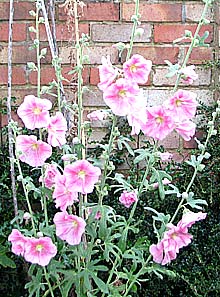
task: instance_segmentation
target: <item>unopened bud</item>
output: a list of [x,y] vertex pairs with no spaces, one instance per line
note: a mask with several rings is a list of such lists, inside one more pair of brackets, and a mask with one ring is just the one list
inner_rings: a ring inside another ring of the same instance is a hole
[[31,214],[29,212],[25,212],[23,216],[23,219],[26,220],[30,220],[31,218]]
[[37,232],[37,237],[39,237],[39,238],[44,236],[42,232]]
[[188,199],[188,195],[189,196],[187,192],[183,192],[182,195],[183,200],[184,199]]

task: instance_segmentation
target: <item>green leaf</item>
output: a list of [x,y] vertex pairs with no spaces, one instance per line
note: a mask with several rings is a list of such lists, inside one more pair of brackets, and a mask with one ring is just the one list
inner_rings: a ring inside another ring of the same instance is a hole
[[107,294],[108,292],[109,294],[108,286],[98,277],[97,276],[94,272],[90,271],[90,274],[97,286],[102,292]]
[[0,257],[0,265],[2,265],[4,267],[16,268],[16,266],[15,262],[11,259],[5,254],[1,254]]

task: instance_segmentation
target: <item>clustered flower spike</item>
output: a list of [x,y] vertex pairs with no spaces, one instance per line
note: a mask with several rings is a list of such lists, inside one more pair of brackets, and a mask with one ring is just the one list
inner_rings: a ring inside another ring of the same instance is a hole
[[192,235],[188,233],[188,229],[197,221],[205,219],[207,214],[201,212],[195,213],[188,211],[182,215],[182,219],[178,222],[177,226],[170,223],[166,226],[168,230],[164,233],[162,240],[156,244],[152,244],[149,249],[154,261],[160,264],[165,265],[169,263],[176,258],[178,253],[181,248],[190,244],[193,237]]
[[[132,56],[129,60],[124,63],[122,69],[118,69],[112,65],[109,58],[102,58],[102,64],[99,68],[100,80],[98,86],[103,92],[103,98],[105,102],[111,109],[114,114],[120,116],[126,116],[129,124],[132,128],[131,135],[138,134],[142,131],[146,136],[154,138],[156,140],[162,140],[175,130],[184,140],[188,141],[194,136],[196,125],[191,121],[195,115],[197,106],[196,94],[190,91],[183,90],[179,90],[169,99],[165,101],[162,105],[154,106],[146,106],[146,100],[140,90],[138,85],[146,83],[148,79],[152,66],[152,62],[137,54]],[[198,77],[194,70],[195,66],[191,65],[180,70],[181,76],[187,83],[191,83]]]
[[57,252],[57,248],[56,247],[53,243],[51,239],[52,238],[47,237],[33,238],[23,236],[20,231],[16,229],[13,229],[11,233],[8,238],[8,239],[12,244],[12,251],[14,254],[23,256],[27,262],[29,262],[33,264],[37,264],[41,266],[45,266],[49,264],[50,260],[55,256]]

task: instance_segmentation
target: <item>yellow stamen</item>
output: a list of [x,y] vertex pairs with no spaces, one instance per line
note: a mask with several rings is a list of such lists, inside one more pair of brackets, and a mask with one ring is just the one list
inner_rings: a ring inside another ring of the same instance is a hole
[[72,221],[72,224],[75,229],[78,225],[79,224],[75,221]]
[[78,177],[82,179],[86,178],[85,177],[86,173],[84,170],[80,170],[78,173]]
[[124,90],[120,90],[118,94],[120,97],[125,97],[126,95],[126,91]]
[[159,124],[163,123],[164,119],[162,117],[158,116],[155,120],[157,124]]
[[42,111],[42,109],[38,107],[34,107],[36,108],[33,108],[33,112],[35,115],[39,115]]
[[32,145],[32,149],[35,150],[39,149],[38,148],[38,144],[36,143]]
[[138,67],[134,64],[130,66],[130,71],[132,72],[136,72],[137,68]]
[[175,103],[177,107],[180,107],[182,105],[182,101],[177,99]]
[[36,246],[36,251],[41,252],[43,249],[43,245],[39,244]]

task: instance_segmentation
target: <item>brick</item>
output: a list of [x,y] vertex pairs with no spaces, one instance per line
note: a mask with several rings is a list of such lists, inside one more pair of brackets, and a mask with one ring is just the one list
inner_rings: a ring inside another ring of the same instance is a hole
[[[43,85],[47,85],[54,80],[57,80],[56,77],[54,68],[50,66],[43,66],[41,69],[41,84]],[[74,87],[77,82],[77,76],[73,74],[69,74],[69,73],[72,69],[72,67],[68,66],[69,67],[65,66],[62,69],[62,74],[64,78],[68,80],[68,81],[63,80],[63,85],[69,86],[74,85]],[[33,71],[29,73],[29,83],[33,85],[37,85],[37,72],[33,72]],[[83,72],[83,80],[84,84],[88,84],[89,78],[88,72],[88,68],[85,68]],[[75,80],[74,78],[75,76]]]
[[[129,42],[130,40],[132,28],[132,24],[92,24],[91,27],[91,37],[92,41],[97,42]],[[152,26],[149,24],[144,24],[140,26],[140,27],[144,29],[144,33],[142,37],[135,37],[135,42],[150,42],[151,40],[151,34]]]
[[97,67],[95,68],[91,68],[90,73],[90,84],[93,85],[97,85],[100,81],[99,75],[99,71]]
[[[18,1],[14,1],[14,17],[13,15],[14,20],[24,20],[33,19],[33,18],[29,13],[30,10],[35,10],[35,4],[34,2],[30,2],[22,1],[16,0]],[[1,2],[0,5],[0,19],[3,20],[8,20],[9,16],[9,2]]]
[[[144,90],[144,98],[146,98],[146,102],[148,106],[151,106],[163,104],[164,101],[172,96],[173,96],[173,88],[165,89],[164,87],[162,90],[160,86],[159,88],[149,89]],[[214,97],[213,91],[205,89],[199,88],[201,89],[193,89],[188,87],[186,88],[182,88],[193,92],[197,94],[197,100],[200,104],[201,102],[208,105],[209,105],[213,103],[213,95]]]
[[178,59],[179,49],[178,47],[170,47],[172,46],[167,47],[149,46],[139,46],[141,47],[134,46],[133,49],[132,54],[139,54],[143,56],[143,57],[152,61],[154,65],[167,64],[163,61],[165,60],[169,60],[172,63],[177,63]]
[[[154,41],[157,43],[172,43],[174,40],[183,36],[185,32],[185,30],[190,30],[194,35],[197,26],[196,25],[182,24],[156,24],[154,27]],[[212,41],[213,37],[213,26],[211,25],[206,25],[201,28],[199,35],[201,36],[203,35],[205,31],[209,31],[209,36],[206,41],[206,42],[210,43]],[[182,42],[190,42],[190,39],[186,39]]]
[[197,141],[196,143],[195,138],[200,139],[202,139],[204,135],[205,134],[201,131],[197,131],[194,137],[189,141],[183,141],[183,147],[187,149],[194,149],[198,148]]
[[[185,6],[185,17],[184,21],[197,22],[200,20],[204,8],[204,4],[200,3],[186,3]],[[207,13],[205,17],[210,21],[212,22],[214,19],[213,12],[211,8],[212,7],[209,7]]]
[[[72,32],[72,28],[68,28],[67,24],[64,22],[60,23],[57,23],[56,26],[56,37],[57,41],[70,41],[75,39],[74,32],[74,27]],[[40,41],[46,41],[48,40],[47,35],[44,24],[41,24],[40,27]],[[89,24],[85,23],[86,24],[79,24],[80,36],[82,33],[87,34],[89,33]],[[35,38],[35,33],[31,32],[29,32],[29,36],[30,40],[34,40]],[[34,24],[30,23],[29,26],[34,26]]]
[[[163,68],[157,68],[156,66],[153,76],[153,85],[158,86],[173,86],[175,83],[176,79],[175,77],[169,78],[166,77],[167,72],[167,68],[161,67]],[[192,86],[198,86],[202,85],[207,86],[210,84],[211,80],[211,73],[210,69],[208,69],[196,67],[196,72],[199,76],[199,78],[193,82]],[[184,84],[182,81],[179,85],[184,86]]]
[[[26,78],[25,67],[13,67],[12,70],[12,85],[25,85],[26,83]],[[3,65],[0,65],[0,85],[7,85],[8,83],[8,71],[7,66]]]
[[[0,123],[1,127],[7,126],[8,124],[8,120],[7,115],[3,114],[0,114]],[[11,114],[12,118],[16,123],[17,121],[20,127],[23,126],[23,123],[21,119],[20,119],[15,111],[12,111]]]
[[[79,15],[79,19],[85,21],[119,21],[119,4],[117,3],[86,3],[86,7],[85,5],[82,12],[79,8],[78,11]],[[64,10],[63,4],[62,6],[59,6],[59,19],[62,20],[66,20],[67,18],[67,14]]]
[[[27,45],[13,45],[12,58],[12,62],[15,64],[25,64],[28,62],[35,62],[36,64],[36,50],[31,50],[27,49],[30,47]],[[8,60],[8,47],[6,46],[0,46],[0,64],[7,64]],[[47,53],[45,58],[41,60],[42,64],[51,62],[51,57],[50,50],[48,47]]]
[[83,103],[85,107],[106,107],[106,105],[103,99],[103,93],[96,87],[90,87],[84,92],[83,97]]
[[[181,11],[182,5],[178,3],[171,3],[173,4],[165,3],[156,4],[152,3],[148,4],[144,3],[140,3],[140,7],[139,12],[141,16],[140,21],[143,22],[147,21],[148,22],[156,22],[181,21],[182,15]],[[135,5],[132,3],[128,3],[122,2],[122,20],[129,21],[131,20],[132,15],[134,15],[135,9]]]
[[[24,23],[13,23],[13,41],[25,41],[26,39],[26,24]],[[8,37],[9,31],[8,33],[9,28],[8,23],[0,23],[0,41],[8,41]]]
[[[85,52],[89,57],[89,64],[101,64],[101,57],[109,55],[113,64],[117,64],[118,62],[118,53],[117,49],[110,46],[95,46],[93,47],[88,47],[88,48]],[[61,47],[60,50],[60,56],[62,60],[62,63],[65,64],[74,63],[75,61],[75,52],[72,48],[68,47]]]
[[188,62],[192,64],[201,64],[205,62],[205,61],[209,61],[213,59],[213,49],[210,47],[196,47],[198,48],[193,48],[193,49]]

